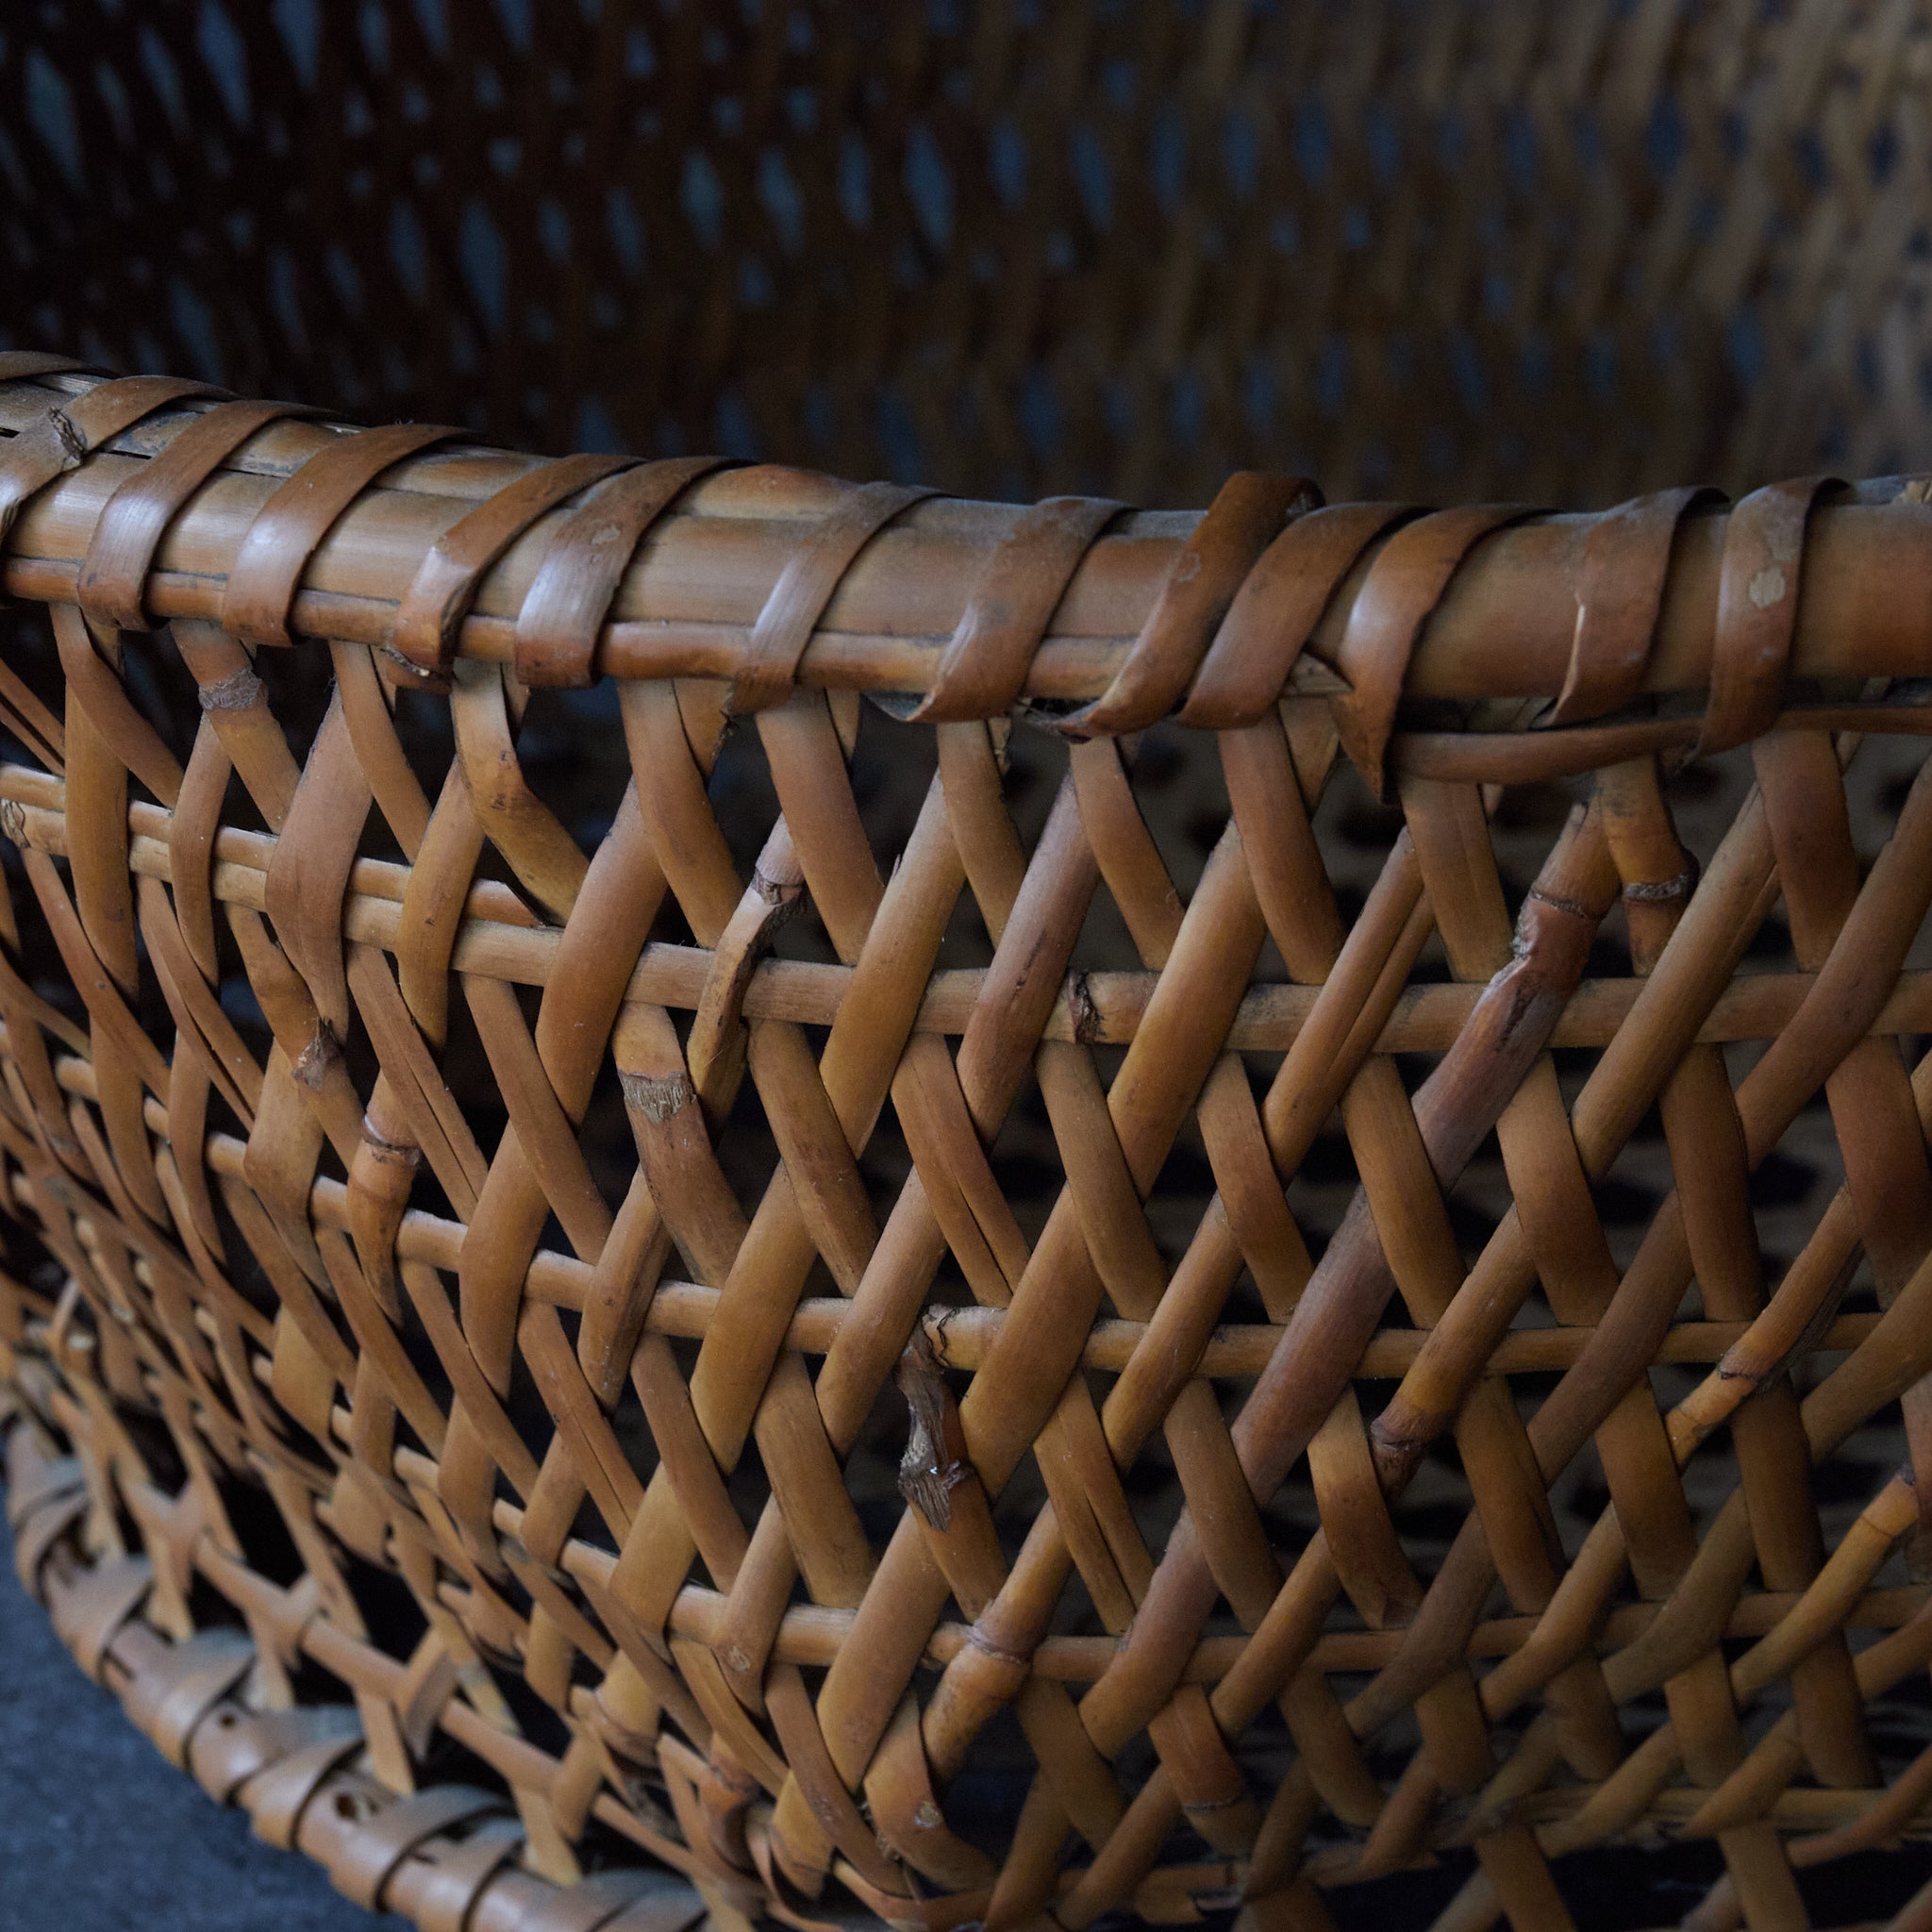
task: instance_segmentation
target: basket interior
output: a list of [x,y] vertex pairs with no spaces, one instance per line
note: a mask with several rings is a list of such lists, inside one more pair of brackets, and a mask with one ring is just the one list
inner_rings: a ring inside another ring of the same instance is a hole
[[1226,0],[922,6],[652,5],[641,0],[374,0],[362,5],[208,3],[143,15],[75,4],[23,9],[6,60],[8,328],[123,367],[185,370],[249,393],[302,396],[370,422],[402,415],[463,424],[512,448],[712,449],[1016,501],[1068,488],[1174,506],[1206,502],[1229,470],[1253,464],[1318,475],[1331,494],[1597,505],[1693,477],[1729,488],[1824,467],[1865,475],[1913,468],[1929,447],[1924,355],[1926,18],[1914,7],[1462,4],[1308,6]]

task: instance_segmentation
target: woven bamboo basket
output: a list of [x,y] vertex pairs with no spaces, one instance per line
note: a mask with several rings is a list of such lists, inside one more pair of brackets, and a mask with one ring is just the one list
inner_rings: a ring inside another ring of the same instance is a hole
[[14,331],[73,349],[0,353],[0,1418],[16,1564],[76,1657],[168,1756],[359,1900],[437,1932],[1045,1928],[1235,1919],[1244,1932],[1630,1924],[1932,1926],[1932,502],[1924,366],[1929,21],[1917,6],[814,9],[542,4],[230,5],[8,23],[0,140]]

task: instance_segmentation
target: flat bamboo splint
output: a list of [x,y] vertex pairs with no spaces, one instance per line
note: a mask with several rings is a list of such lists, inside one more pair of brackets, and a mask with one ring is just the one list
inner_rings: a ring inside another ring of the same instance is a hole
[[1083,1927],[1108,1913],[1320,1929],[1330,1891],[1435,1863],[1444,1927],[1565,1925],[1565,1854],[1659,1835],[1713,1848],[1700,1926],[1805,1924],[1799,1874],[1927,1830],[1932,1753],[1901,1756],[1891,1711],[1930,1664],[1932,1065],[1922,929],[1932,896],[1932,783],[1919,768],[1932,638],[1932,509],[1920,478],[1649,494],[1601,515],[1324,503],[1311,481],[1238,473],[1198,517],[1062,496],[1020,509],[717,459],[533,458],[18,352],[0,358],[0,527],[18,627],[0,672],[7,910],[0,973],[0,1184],[14,1231],[0,1315],[16,1560],[74,1651],[167,1754],[358,1898],[437,1932],[680,1932],[696,1922]]

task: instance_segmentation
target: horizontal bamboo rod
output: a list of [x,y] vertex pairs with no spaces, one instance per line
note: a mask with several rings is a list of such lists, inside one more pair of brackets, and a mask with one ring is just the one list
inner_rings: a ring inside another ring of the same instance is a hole
[[[945,1366],[970,1373],[983,1365],[1006,1319],[1002,1309],[970,1305],[929,1308],[924,1321],[937,1357]],[[1582,1326],[1513,1328],[1500,1341],[1491,1364],[1496,1374],[1561,1373],[1579,1359],[1593,1331]],[[1196,1373],[1210,1378],[1250,1378],[1265,1368],[1285,1330],[1280,1324],[1220,1324],[1207,1342]],[[703,1341],[721,1298],[721,1290],[698,1283],[667,1278],[657,1287],[646,1319],[647,1328],[675,1339]],[[421,1209],[409,1209],[395,1239],[398,1255],[453,1274],[458,1270],[467,1224]],[[1658,1344],[1657,1361],[1706,1367],[1720,1361],[1749,1331],[1749,1323],[1690,1321],[1672,1324]],[[583,1307],[593,1272],[589,1264],[554,1249],[539,1248],[526,1275],[525,1291],[540,1302],[575,1311]],[[787,1328],[786,1345],[803,1354],[824,1356],[834,1346],[854,1307],[844,1297],[802,1298]],[[1398,1380],[1418,1358],[1427,1336],[1424,1329],[1388,1327],[1372,1336],[1357,1370],[1357,1378]],[[1124,1369],[1147,1333],[1145,1322],[1104,1318],[1093,1324],[1080,1357],[1082,1367],[1112,1374]],[[1811,1344],[1812,1353],[1847,1353],[1862,1345],[1881,1319],[1873,1313],[1835,1317]],[[309,1211],[322,1225],[350,1231],[348,1191],[343,1183],[324,1176],[310,1186]],[[246,1143],[218,1130],[208,1135],[203,1154],[209,1171],[229,1179],[243,1179]],[[91,1062],[67,1053],[55,1057],[56,1078],[65,1090],[92,1100],[96,1091]],[[151,1098],[146,1104],[147,1124],[158,1137],[166,1138],[167,1110]],[[31,1184],[16,1174],[12,1192],[24,1206],[32,1206]],[[0,1052],[7,1048],[7,1028],[0,1024]],[[139,1273],[146,1266],[130,1241]]]
[[[833,1662],[855,1619],[855,1611],[813,1605],[793,1607],[783,1619],[777,1655],[782,1661],[823,1667]],[[1038,1674],[1072,1683],[1091,1682],[1103,1674],[1119,1645],[1112,1636],[1046,1638],[1031,1660]],[[1402,1630],[1328,1632],[1317,1640],[1308,1661],[1330,1673],[1373,1671],[1393,1657],[1403,1641]],[[1920,1612],[1931,1592],[1920,1586],[1868,1592],[1855,1603],[1848,1620],[1852,1627],[1894,1629]],[[672,1613],[673,1628],[708,1644],[723,1640],[728,1597],[699,1586],[685,1586]],[[1724,1629],[1725,1638],[1746,1640],[1764,1635],[1796,1606],[1799,1593],[1754,1591],[1740,1598]],[[1465,1654],[1474,1660],[1506,1656],[1523,1647],[1540,1622],[1534,1615],[1489,1619],[1475,1627]],[[1191,1655],[1186,1673],[1189,1681],[1217,1683],[1238,1660],[1249,1640],[1241,1636],[1204,1638]],[[1601,1654],[1635,1641],[1655,1619],[1661,1606],[1630,1603],[1607,1616],[1596,1640]],[[575,1539],[565,1551],[564,1567],[588,1570],[600,1583],[608,1577],[614,1557]],[[941,1668],[969,1642],[968,1625],[941,1623],[928,1645],[927,1657]],[[436,1465],[418,1451],[398,1453],[398,1474],[422,1483]],[[524,1512],[514,1504],[499,1500],[492,1510],[496,1526],[508,1536],[520,1535]]]
[[[834,1662],[853,1625],[853,1609],[797,1604],[784,1613],[774,1654],[778,1661],[823,1669]],[[1324,1673],[1371,1673],[1387,1665],[1406,1641],[1402,1629],[1328,1631],[1317,1640],[1307,1661]],[[1076,1685],[1097,1681],[1113,1660],[1120,1643],[1114,1637],[1061,1635],[1047,1638],[1033,1657],[1033,1669],[1043,1677]],[[1931,1593],[1924,1585],[1866,1591],[1850,1605],[1844,1620],[1850,1629],[1896,1630],[1923,1611]],[[266,1580],[205,1538],[196,1547],[196,1565],[222,1592],[242,1607],[269,1608]],[[1770,1633],[1799,1603],[1799,1592],[1752,1590],[1740,1596],[1722,1633],[1729,1641],[1751,1641]],[[676,1634],[712,1644],[723,1628],[729,1598],[702,1585],[685,1584],[675,1600],[669,1623]],[[1474,1661],[1510,1656],[1532,1637],[1540,1619],[1521,1614],[1485,1620],[1474,1628],[1464,1654]],[[1242,1635],[1204,1637],[1191,1654],[1184,1674],[1191,1683],[1218,1683],[1239,1660],[1249,1640]],[[1620,1649],[1643,1634],[1664,1606],[1632,1602],[1610,1610],[1595,1636],[1598,1655]],[[401,1669],[378,1651],[362,1657],[357,1641],[342,1634],[318,1659],[355,1681],[373,1668]],[[563,1567],[606,1582],[615,1559],[609,1552],[574,1536],[563,1549]],[[404,1445],[395,1451],[394,1474],[405,1482],[434,1491],[440,1471],[434,1458]],[[937,1626],[925,1652],[932,1666],[941,1668],[970,1641],[968,1625],[949,1621]],[[506,1498],[493,1505],[494,1524],[507,1538],[521,1536],[524,1511]],[[337,1433],[346,1438],[351,1417],[340,1405],[330,1418]]]
[[[491,915],[522,907],[508,888],[488,880],[474,887],[452,958],[456,971],[533,987],[547,985],[560,945],[560,928],[510,924]],[[1044,1032],[1049,1039],[1123,1045],[1134,1039],[1159,979],[1151,971],[1090,972],[1056,1001]],[[827,1026],[837,1017],[856,969],[837,964],[768,958],[756,969],[742,1008],[748,1016]],[[1807,973],[1765,973],[1736,977],[1720,994],[1696,1036],[1702,1042],[1724,1043],[1774,1038],[1797,1011],[1813,984]],[[1382,1053],[1444,1052],[1466,1024],[1483,989],[1466,983],[1409,985],[1399,996],[1375,1043]],[[1262,983],[1244,994],[1226,1042],[1236,1051],[1285,1052],[1306,1024],[1319,995],[1315,986]],[[408,866],[363,858],[353,869],[342,922],[345,938],[396,952]],[[647,944],[627,987],[627,998],[686,1011],[697,1008],[714,958],[708,949],[665,942]],[[1637,1003],[1641,980],[1607,977],[1582,981],[1555,1026],[1553,1046],[1600,1048],[1610,1041]],[[20,807],[14,834],[56,858],[68,855],[61,782],[27,767],[0,763],[0,803]],[[217,899],[265,910],[267,873],[277,844],[275,836],[225,826],[217,834],[213,882]],[[966,967],[935,973],[914,1021],[916,1029],[958,1037],[964,1032],[984,986],[984,971]],[[1932,971],[1904,973],[1871,1030],[1891,1037],[1932,1032]],[[173,883],[166,808],[138,801],[130,807],[130,868],[137,874]]]
[[[641,545],[620,589],[599,662],[618,676],[732,675],[743,666],[748,634],[781,571],[841,487],[807,472],[756,465],[701,482]],[[800,667],[808,683],[909,692],[926,690],[985,558],[1019,517],[1018,507],[934,498],[912,508],[866,547],[843,579]],[[1806,545],[1791,675],[1810,678],[1912,677],[1932,673],[1932,508],[1892,481],[1816,511]],[[1548,513],[1495,533],[1472,555],[1429,622],[1406,681],[1409,696],[1462,699],[1555,695],[1567,667],[1589,515]],[[316,555],[293,610],[298,631],[381,644],[425,551],[473,504],[529,468],[536,458],[458,447],[404,464],[341,517]],[[1122,663],[1197,515],[1162,511],[1127,514],[1089,552],[1059,608],[1026,686],[1033,697],[1075,700],[1098,696]],[[196,495],[174,525],[149,587],[153,615],[219,618],[229,565],[253,517],[283,476],[333,432],[314,423],[284,423],[263,432]],[[145,423],[49,485],[16,522],[4,557],[4,588],[22,599],[67,601],[103,503],[130,471],[192,418],[185,409]],[[1674,553],[1647,681],[1654,691],[1698,691],[1707,686],[1725,512],[1714,509],[1688,516]],[[523,597],[563,512],[539,521],[490,572],[458,642],[466,655],[507,660]],[[1317,629],[1293,688],[1334,690],[1327,674],[1367,561],[1342,584]],[[14,432],[90,377],[0,385],[0,433]]]

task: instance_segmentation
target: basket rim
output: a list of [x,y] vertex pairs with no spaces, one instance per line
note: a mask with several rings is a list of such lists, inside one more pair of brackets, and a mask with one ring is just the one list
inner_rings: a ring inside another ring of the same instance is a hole
[[[1491,515],[1428,608],[1390,698],[1391,759],[1417,775],[1510,782],[1584,771],[1620,758],[1696,745],[1712,671],[1724,549],[1735,513],[1712,491],[1679,510],[1657,595],[1652,647],[1627,701],[1605,716],[1551,719],[1572,664],[1591,544],[1618,515],[1504,506],[1441,516]],[[744,677],[762,614],[802,547],[864,491],[804,470],[744,463],[700,474],[641,537],[597,630],[592,678]],[[1915,680],[1932,670],[1932,512],[1925,477],[1894,476],[1824,489],[1803,529],[1802,573],[1776,722],[1795,725],[1924,732],[1932,718],[1916,688],[1874,691],[1875,680]],[[899,506],[836,575],[790,670],[798,685],[866,692],[904,717],[930,695],[989,559],[1029,513],[1024,507],[925,495]],[[499,450],[453,432],[379,473],[326,528],[293,585],[286,620],[292,641],[366,642],[393,657],[399,611],[450,529],[498,491],[540,475],[550,459]],[[1036,717],[1090,737],[1145,727],[1150,708],[1098,703],[1134,680],[1183,552],[1203,542],[1213,513],[1121,508],[1078,558],[1013,697]],[[0,503],[6,522],[0,584],[15,599],[73,603],[90,544],[112,495],[220,400],[205,393],[169,400],[27,488],[6,477],[25,433],[113,378],[72,367],[11,372],[59,359],[19,352],[0,358]],[[233,452],[173,515],[141,589],[148,621],[223,620],[230,573],[256,515],[282,483],[355,426],[325,413],[274,419]],[[531,520],[474,578],[447,635],[452,655],[498,664],[515,660],[518,615],[568,505]],[[1403,505],[1340,575],[1269,697],[1347,702],[1347,636],[1388,538],[1433,513]],[[1254,597],[1252,633],[1263,636],[1283,602],[1276,584]],[[1153,715],[1224,726],[1240,718],[1199,719],[1170,691]]]

